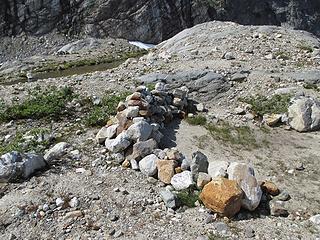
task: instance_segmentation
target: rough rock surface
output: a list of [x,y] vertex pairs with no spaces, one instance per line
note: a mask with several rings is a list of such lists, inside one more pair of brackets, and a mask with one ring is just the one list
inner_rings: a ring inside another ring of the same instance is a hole
[[320,128],[320,102],[310,97],[299,97],[294,99],[288,110],[289,123],[292,128],[300,132],[304,132],[308,131],[319,130]]
[[174,160],[159,160],[158,162],[157,160],[158,178],[159,180],[166,184],[170,184],[171,180],[175,173],[174,168],[175,170],[175,165],[176,165]]
[[158,157],[156,155],[152,154],[145,157],[141,160],[139,162],[139,168],[143,174],[147,175],[148,176],[154,176],[157,172],[157,163]]
[[190,171],[183,171],[183,172],[176,174],[171,178],[171,183],[174,188],[174,189],[178,190],[182,190],[187,189],[194,184],[192,177],[192,175]]
[[60,158],[61,157],[65,154],[66,154],[66,151],[69,146],[69,144],[65,142],[61,142],[57,144],[50,149],[48,151],[44,156],[44,159],[49,163]]
[[225,161],[210,161],[208,167],[208,173],[212,178],[221,177],[225,177],[227,172],[227,169],[229,165],[229,162]]
[[25,179],[32,175],[36,171],[41,169],[45,167],[46,163],[43,157],[39,155],[29,153],[25,154],[20,153],[15,151],[5,154],[0,157],[0,182],[13,182]]
[[205,185],[200,195],[201,200],[205,206],[215,212],[223,214],[225,216],[231,217],[240,211],[243,193],[236,181],[230,180],[223,178],[212,180],[209,184]]
[[250,1],[242,0],[222,1],[202,1],[198,0],[186,1],[160,1],[156,0],[146,1],[127,1],[108,0],[91,1],[87,0],[73,1],[53,1],[45,0],[21,1],[5,0],[0,10],[0,33],[7,35],[16,35],[22,32],[41,35],[56,29],[68,34],[83,33],[99,37],[107,36],[139,40],[147,42],[158,42],[167,39],[182,30],[199,23],[214,20],[226,20],[238,22],[243,24],[268,25],[285,25],[295,28],[307,30],[319,35],[320,6],[318,0],[307,0],[309,1],[295,0],[286,2],[274,0]]
[[227,170],[228,175],[228,179],[236,181],[244,192],[244,197],[242,200],[242,206],[247,209],[252,211],[253,210],[257,208],[260,202],[262,195],[262,190],[255,177],[253,168],[245,164],[232,162],[234,163],[231,163]]

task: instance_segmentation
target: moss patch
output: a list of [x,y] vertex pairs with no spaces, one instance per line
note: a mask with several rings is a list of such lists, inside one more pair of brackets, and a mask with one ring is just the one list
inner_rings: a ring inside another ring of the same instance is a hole
[[7,106],[1,103],[0,112],[0,122],[6,122],[11,120],[26,119],[42,119],[46,118],[57,119],[61,118],[61,116],[66,115],[66,106],[67,102],[71,101],[74,96],[72,88],[66,87],[60,89],[52,88],[48,90],[42,91],[36,91],[30,92],[30,96],[24,101],[20,103],[16,103]]
[[252,110],[257,114],[261,116],[265,114],[280,113],[278,114],[287,112],[289,105],[290,100],[292,96],[291,94],[277,94],[279,95],[274,95],[270,97],[262,96],[260,95],[256,97],[242,98],[238,99],[241,101],[249,104],[252,106]]

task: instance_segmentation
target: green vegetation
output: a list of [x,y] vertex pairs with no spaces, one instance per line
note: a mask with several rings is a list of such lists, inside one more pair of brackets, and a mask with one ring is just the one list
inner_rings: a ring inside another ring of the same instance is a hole
[[30,95],[27,99],[20,103],[15,103],[7,106],[2,103],[0,109],[0,121],[4,122],[12,120],[23,119],[44,119],[48,118],[59,119],[64,115],[66,115],[66,106],[67,102],[71,100],[74,96],[72,89],[67,87],[59,89],[55,88],[50,88],[49,90],[41,91],[41,90],[30,92]]
[[309,53],[313,52],[313,48],[305,43],[300,43],[298,46],[299,49],[303,51],[305,51]]
[[125,98],[129,94],[125,92],[118,95],[107,93],[105,95],[101,100],[101,103],[98,105],[93,105],[92,101],[89,101],[88,107],[89,113],[85,116],[84,121],[85,125],[88,126],[94,127],[95,126],[104,126],[112,115],[114,115],[117,113],[116,109],[119,102],[125,100]]
[[[208,130],[210,134],[214,139],[223,141],[224,142],[236,145],[240,145],[248,149],[256,148],[260,146],[256,143],[256,139],[253,131],[248,126],[244,126],[236,127],[231,125],[227,122],[221,121],[218,124],[208,123],[205,116],[199,115],[194,117],[185,119],[190,125],[197,125],[204,126]],[[206,145],[207,140],[206,136],[202,136],[201,138],[197,138],[199,147],[203,149]]]
[[259,95],[258,97],[244,98],[238,99],[241,101],[249,104],[252,105],[252,110],[257,114],[261,116],[265,114],[279,113],[283,113],[287,112],[290,100],[292,96],[289,94],[279,94],[268,97]]
[[310,89],[312,90],[319,91],[320,90],[317,84],[307,83],[306,83],[302,86],[306,89]]
[[288,60],[290,59],[290,54],[286,52],[282,51],[278,51],[280,52],[276,52],[275,55],[277,59]]
[[147,83],[146,86],[147,87],[149,91],[151,91],[155,89],[155,85],[157,84],[154,83]]
[[35,152],[40,153],[44,151],[46,149],[53,143],[52,139],[44,137],[44,136],[49,134],[51,132],[47,129],[41,128],[37,128],[25,133],[17,132],[15,135],[10,141],[6,143],[2,143],[0,146],[0,155],[4,154],[11,151],[28,152],[34,151]]
[[242,126],[238,127],[232,126],[229,123],[225,122],[220,122],[222,123],[214,124],[207,124],[206,127],[207,129],[210,133],[212,137],[218,140],[222,140],[222,141],[237,145],[241,145],[249,149],[258,147],[254,133],[248,126]]
[[206,117],[201,115],[199,115],[195,116],[186,118],[186,121],[190,124],[192,125],[196,125],[205,126],[207,122]]
[[181,205],[185,206],[190,207],[190,208],[195,207],[195,202],[199,200],[199,198],[200,192],[198,191],[188,190],[184,190],[177,193],[177,196],[179,200]]

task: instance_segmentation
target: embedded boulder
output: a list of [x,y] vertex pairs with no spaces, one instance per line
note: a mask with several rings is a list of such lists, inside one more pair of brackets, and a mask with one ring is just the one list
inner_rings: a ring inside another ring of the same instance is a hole
[[28,153],[24,154],[14,151],[5,154],[0,157],[0,182],[14,182],[18,181],[22,179],[26,179],[31,176],[35,172],[43,168],[46,166],[46,162],[42,156],[40,155]]
[[292,99],[292,104],[290,105],[288,109],[289,125],[294,129],[299,132],[304,132],[318,130],[320,129],[320,103],[319,101],[315,99],[310,97],[301,96],[296,98]]

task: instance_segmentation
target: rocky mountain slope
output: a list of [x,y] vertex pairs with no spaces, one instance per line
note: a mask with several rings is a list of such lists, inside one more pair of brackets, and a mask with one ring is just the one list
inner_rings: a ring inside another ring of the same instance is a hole
[[320,4],[318,0],[288,0],[284,1],[276,0],[265,0],[261,1],[251,0],[233,0],[229,1],[213,0],[183,0],[179,1],[167,0],[163,1],[157,0],[140,0],[136,1],[126,0],[100,0],[96,1],[86,0],[69,0],[65,1],[37,0],[28,1],[24,0],[15,1],[11,0],[2,0],[0,10],[0,35],[18,35],[24,32],[28,34],[41,35],[56,30],[70,35],[77,34],[86,34],[96,37],[115,37],[146,42],[158,43],[172,36],[182,30],[200,23],[213,20],[231,20],[242,24],[263,25],[279,25],[297,29],[303,29],[320,36]]

